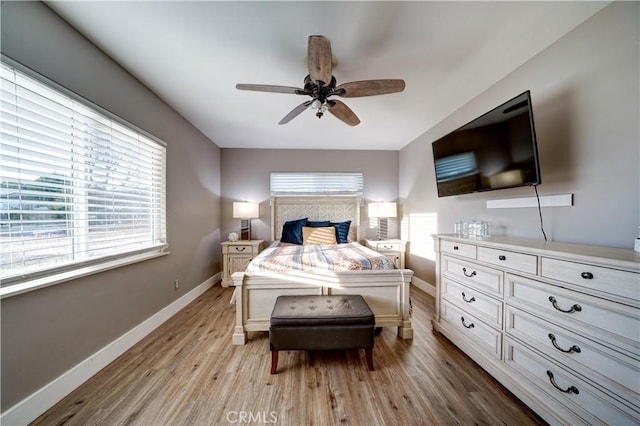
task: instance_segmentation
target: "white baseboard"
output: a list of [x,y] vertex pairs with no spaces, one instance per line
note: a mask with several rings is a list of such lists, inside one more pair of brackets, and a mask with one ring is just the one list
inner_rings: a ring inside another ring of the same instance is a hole
[[0,424],[12,426],[27,425],[69,394],[79,386],[113,361],[154,330],[210,288],[221,279],[221,273],[218,273],[201,284],[109,344],[57,378],[4,412],[0,414]]
[[413,285],[421,290],[434,297],[435,297],[435,286],[429,283],[414,276],[412,278],[412,285]]

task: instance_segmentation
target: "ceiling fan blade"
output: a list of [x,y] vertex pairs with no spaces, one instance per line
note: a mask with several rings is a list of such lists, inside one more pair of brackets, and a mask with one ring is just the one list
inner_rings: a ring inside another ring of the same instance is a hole
[[304,111],[310,106],[313,101],[312,100],[304,102],[296,107],[283,118],[278,124],[282,125],[287,123]]
[[[405,86],[404,80],[400,79],[383,79],[379,80],[369,80],[349,82],[340,85],[336,87],[335,92],[336,95],[347,98],[352,97],[359,97],[379,95],[400,92],[404,90]],[[341,94],[339,89],[343,89],[345,91]]]
[[280,93],[295,94],[306,94],[303,89],[287,86],[268,85],[256,84],[237,84],[236,87],[239,90],[257,91],[266,92]]
[[318,35],[313,35],[308,37],[308,50],[307,63],[309,71],[309,75],[312,81],[321,81],[327,86],[331,81],[332,73],[332,57],[330,41],[325,37]]
[[356,115],[347,105],[342,102],[338,100],[329,100],[329,106],[328,111],[333,114],[333,115],[347,124],[351,126],[357,126],[360,122],[359,118]]

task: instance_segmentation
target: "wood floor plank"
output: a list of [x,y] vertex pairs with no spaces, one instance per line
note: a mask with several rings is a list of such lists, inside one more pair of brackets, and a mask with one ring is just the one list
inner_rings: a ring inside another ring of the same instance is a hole
[[281,351],[277,375],[270,374],[271,359],[267,332],[251,332],[246,346],[231,346],[231,340],[236,308],[228,303],[233,289],[215,286],[184,309],[33,422],[37,425],[228,425],[236,424],[313,425],[374,425],[503,424],[536,425],[545,423],[445,338],[432,331],[430,323],[433,311],[434,298],[417,289],[412,289],[414,340],[401,340],[390,327],[375,337],[374,352],[375,372],[368,371],[364,350],[338,351]]

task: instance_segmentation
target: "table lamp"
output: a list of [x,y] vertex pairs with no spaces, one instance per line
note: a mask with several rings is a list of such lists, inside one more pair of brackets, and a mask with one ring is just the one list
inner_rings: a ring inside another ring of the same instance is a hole
[[253,202],[233,202],[233,219],[241,219],[240,234],[240,240],[251,240],[251,219],[259,218],[259,203]]
[[368,214],[370,218],[378,218],[377,235],[376,234],[377,240],[386,239],[388,234],[388,218],[395,218],[397,215],[397,206],[395,202],[377,202],[368,204]]

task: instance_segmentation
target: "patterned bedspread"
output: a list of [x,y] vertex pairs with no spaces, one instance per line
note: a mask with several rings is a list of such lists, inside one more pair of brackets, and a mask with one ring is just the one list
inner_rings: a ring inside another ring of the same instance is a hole
[[383,255],[356,242],[352,242],[344,244],[320,245],[299,245],[283,243],[276,241],[254,258],[248,266],[246,272],[254,272],[269,271],[276,272],[299,271],[313,272],[322,271],[337,271],[396,269],[393,262]]

